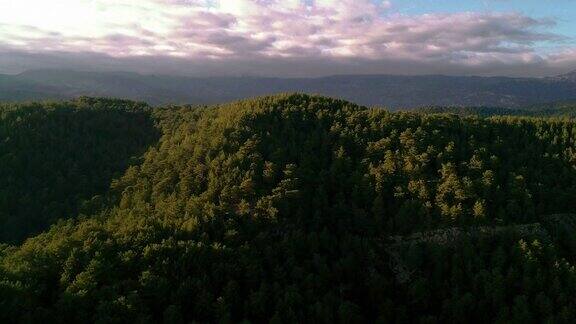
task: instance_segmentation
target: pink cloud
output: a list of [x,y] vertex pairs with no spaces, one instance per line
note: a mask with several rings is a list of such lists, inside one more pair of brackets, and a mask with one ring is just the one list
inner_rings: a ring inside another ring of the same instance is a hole
[[104,11],[94,12],[94,20],[86,23],[88,27],[71,30],[64,24],[40,24],[36,26],[18,26],[13,23],[4,23],[11,28],[0,29],[0,47],[32,52],[57,51],[76,53],[87,52],[122,57],[143,56],[176,56],[181,58],[255,61],[274,58],[380,61],[407,61],[477,66],[484,64],[518,64],[543,61],[569,62],[573,57],[574,49],[546,54],[539,50],[540,43],[563,43],[565,37],[545,31],[554,21],[536,19],[516,13],[474,13],[430,14],[410,16],[392,14],[389,9],[394,4],[389,1],[351,0],[282,1],[278,0],[140,0],[136,8],[133,1],[94,0],[95,8],[104,7]]

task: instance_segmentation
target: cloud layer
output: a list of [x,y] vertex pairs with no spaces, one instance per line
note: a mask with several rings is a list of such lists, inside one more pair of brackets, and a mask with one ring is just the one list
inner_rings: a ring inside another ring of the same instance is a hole
[[[337,73],[409,73],[542,74],[551,73],[576,66],[576,52],[568,38],[548,31],[555,21],[549,19],[536,19],[517,13],[476,13],[470,12],[408,16],[395,13],[394,4],[388,1],[358,0],[287,0],[54,0],[19,0],[0,5],[0,68],[34,65],[33,57],[45,56],[54,63],[74,56],[79,65],[89,64],[89,57],[99,57],[103,65],[125,64],[132,69],[146,70],[145,62],[156,61],[157,65],[148,69],[164,66],[167,73],[171,70],[210,73],[220,74],[222,68],[232,68],[231,73],[250,74],[277,74],[313,75]],[[239,63],[247,68],[233,67]]]

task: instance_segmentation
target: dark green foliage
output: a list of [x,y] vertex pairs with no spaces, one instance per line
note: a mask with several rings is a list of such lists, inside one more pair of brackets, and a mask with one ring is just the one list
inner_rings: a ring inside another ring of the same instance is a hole
[[477,116],[481,117],[502,116],[514,116],[537,117],[573,118],[576,117],[576,103],[572,102],[562,102],[558,103],[554,103],[533,105],[526,106],[521,109],[515,109],[499,107],[443,107],[439,106],[435,107],[425,107],[414,110],[421,113],[432,114],[455,114],[461,116]]
[[132,157],[139,156],[154,139],[155,130],[144,105],[126,101],[82,98],[72,102],[43,104],[6,105],[0,107],[0,242],[19,242],[30,235],[42,231],[58,219],[76,216],[83,205],[88,213],[102,200],[113,178],[120,175],[131,162]]
[[576,123],[569,120],[505,117],[482,118],[388,112],[364,108],[342,101],[303,95],[282,95],[212,107],[168,107],[151,112],[163,136],[149,148],[140,164],[129,166],[122,176],[111,181],[111,197],[90,217],[62,222],[18,247],[0,247],[0,321],[63,322],[278,322],[360,323],[365,322],[453,323],[470,322],[568,322],[575,319],[576,275],[574,268],[576,245],[570,235],[575,228],[574,216],[560,214],[576,211]]
[[524,116],[533,115],[530,111],[523,109],[500,108],[494,107],[456,107],[458,106],[448,107],[437,106],[435,107],[423,107],[413,110],[416,112],[427,114],[453,114],[461,116],[477,116],[481,117],[502,116]]

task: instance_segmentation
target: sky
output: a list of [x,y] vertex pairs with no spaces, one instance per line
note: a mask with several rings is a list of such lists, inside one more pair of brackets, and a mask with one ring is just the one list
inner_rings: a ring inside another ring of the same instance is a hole
[[0,0],[0,73],[18,73],[26,70],[47,68],[104,71],[131,71],[145,73],[202,76],[248,75],[288,77],[308,77],[338,74],[412,74],[544,76],[576,71],[576,0],[296,0]]

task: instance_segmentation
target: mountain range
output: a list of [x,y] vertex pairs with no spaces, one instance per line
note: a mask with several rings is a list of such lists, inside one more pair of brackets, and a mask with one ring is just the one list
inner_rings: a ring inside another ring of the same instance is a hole
[[314,78],[227,77],[191,77],[156,75],[145,75],[129,72],[91,72],[64,70],[33,70],[14,75],[0,75],[0,101],[23,101],[53,99],[66,99],[85,95],[123,98],[144,101],[152,105],[175,104],[210,104],[226,102],[242,98],[276,93],[301,92],[318,94],[345,99],[369,106],[381,106],[395,109],[428,106],[477,106],[517,108],[530,105],[554,102],[576,100],[576,71],[554,77],[532,78],[426,75],[420,76],[376,75],[343,75]]

